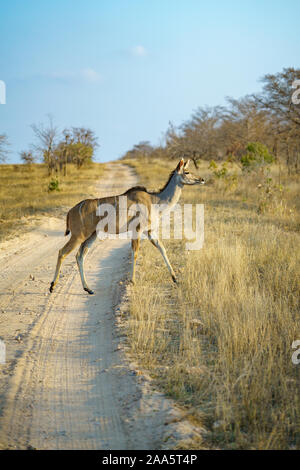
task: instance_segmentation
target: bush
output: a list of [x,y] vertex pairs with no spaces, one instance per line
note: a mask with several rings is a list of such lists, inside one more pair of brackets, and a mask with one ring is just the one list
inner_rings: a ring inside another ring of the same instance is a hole
[[217,178],[224,178],[227,174],[228,173],[227,162],[222,163],[222,166],[220,167],[216,164],[214,160],[211,160],[209,167],[209,168]]
[[50,180],[48,187],[48,190],[49,192],[54,191],[60,191],[60,189],[59,184],[60,184],[57,178]]
[[249,171],[258,169],[262,169],[269,164],[273,163],[274,159],[273,155],[269,153],[269,151],[267,147],[259,142],[253,142],[247,144],[246,151],[248,152],[241,157],[241,162],[243,169]]
[[234,191],[236,188],[238,184],[238,176],[236,172],[232,173],[234,174],[229,174],[228,165],[228,164],[231,165],[232,161],[228,158],[227,161],[223,162],[222,165],[217,165],[214,160],[211,160],[209,167],[215,177],[224,183],[223,187],[225,192],[226,191]]

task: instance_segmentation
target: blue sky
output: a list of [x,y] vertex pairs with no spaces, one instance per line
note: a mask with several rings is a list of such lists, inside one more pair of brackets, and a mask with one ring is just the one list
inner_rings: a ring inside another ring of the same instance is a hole
[[260,90],[259,78],[265,74],[281,71],[284,66],[300,67],[300,51],[299,30],[300,0],[209,0],[42,0],[0,0],[0,79],[6,82],[6,105],[0,105],[0,132],[8,135],[11,145],[10,163],[19,161],[18,152],[27,149],[33,141],[32,123],[46,122],[49,112],[60,129],[70,126],[84,126],[92,128],[98,136],[100,145],[96,158],[99,162],[118,158],[140,140],[149,140],[154,144],[159,144],[170,120],[177,126],[199,106],[223,104],[226,96],[239,97]]

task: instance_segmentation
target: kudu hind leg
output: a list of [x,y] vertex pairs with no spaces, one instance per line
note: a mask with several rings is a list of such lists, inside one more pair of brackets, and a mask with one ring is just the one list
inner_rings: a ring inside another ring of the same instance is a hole
[[76,255],[76,259],[80,274],[82,285],[84,290],[90,294],[94,294],[94,292],[90,289],[89,288],[87,284],[84,272],[84,259],[89,249],[97,237],[97,233],[95,231],[93,234],[82,243]]
[[176,278],[175,273],[168,258],[165,248],[163,244],[153,232],[149,231],[147,234],[148,238],[151,242],[160,252],[164,260],[171,275],[172,279],[174,283],[178,283]]
[[53,292],[53,290],[58,281],[61,267],[63,261],[66,256],[73,251],[75,247],[79,244],[80,240],[79,240],[75,238],[71,237],[69,241],[65,244],[61,250],[59,250],[57,262],[56,269],[53,281],[51,283],[50,288],[50,292]]

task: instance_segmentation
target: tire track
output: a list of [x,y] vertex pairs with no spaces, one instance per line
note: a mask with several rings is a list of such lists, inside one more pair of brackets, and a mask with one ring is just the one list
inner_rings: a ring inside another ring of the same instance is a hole
[[[115,365],[115,356],[112,352],[113,328],[111,316],[115,291],[113,284],[118,282],[126,272],[129,243],[125,240],[108,241],[92,246],[86,261],[87,275],[92,271],[92,281],[99,293],[92,297],[87,297],[82,290],[79,276],[74,261],[67,266],[68,260],[63,266],[64,277],[60,281],[54,294],[48,296],[42,312],[30,331],[23,354],[18,360],[13,372],[6,401],[5,410],[1,419],[1,439],[3,447],[12,448],[24,448],[28,447],[53,449],[84,448],[88,449],[109,448],[126,448],[127,444],[121,420],[119,405],[115,399],[114,389],[117,385],[114,380],[114,373],[109,375],[109,369]],[[99,188],[102,194],[118,194],[135,183],[135,176],[124,165],[112,165],[104,182]],[[16,253],[8,259],[15,259],[15,268],[19,276],[13,298],[24,297],[25,280],[21,277],[28,272],[28,261],[31,251],[27,247],[24,251],[20,248],[21,258]],[[31,268],[37,267],[46,279],[49,275],[46,267],[57,253],[57,240],[48,242],[49,252],[44,245],[41,249],[44,258],[39,260],[36,250],[32,255]],[[5,291],[14,275],[7,267],[1,287]],[[14,301],[10,295],[6,300],[6,305]],[[100,275],[104,264],[105,276]],[[60,247],[64,240],[60,239]]]

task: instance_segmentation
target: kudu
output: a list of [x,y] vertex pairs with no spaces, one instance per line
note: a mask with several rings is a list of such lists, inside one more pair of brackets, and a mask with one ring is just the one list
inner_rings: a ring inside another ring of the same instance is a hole
[[[175,169],[170,175],[168,180],[164,187],[158,192],[148,192],[145,187],[137,186],[128,190],[120,196],[112,196],[99,199],[87,199],[80,202],[69,211],[67,215],[67,224],[65,235],[71,233],[71,237],[59,252],[55,274],[50,286],[50,292],[52,292],[58,280],[62,262],[66,256],[80,244],[81,244],[76,256],[78,266],[81,278],[83,289],[90,294],[94,293],[88,286],[85,277],[83,266],[84,258],[92,244],[97,239],[97,226],[103,218],[99,213],[99,208],[109,205],[110,207],[114,207],[117,222],[114,226],[114,230],[110,232],[107,226],[104,231],[116,234],[127,232],[131,221],[132,223],[137,217],[130,215],[130,209],[137,205],[144,208],[144,217],[139,217],[138,223],[135,227],[137,236],[133,237],[131,242],[133,257],[131,282],[134,284],[135,280],[135,269],[140,243],[141,234],[145,234],[152,244],[160,251],[174,282],[177,282],[175,274],[167,256],[166,251],[162,243],[153,229],[153,218],[159,220],[166,210],[172,209],[178,202],[184,185],[204,184],[204,180],[190,174],[187,170],[189,163],[189,159],[186,163],[182,158]],[[120,204],[118,200],[122,196],[126,197],[127,204],[126,223],[122,225],[119,221]],[[153,210],[153,206],[157,208],[162,207],[162,210]]]

